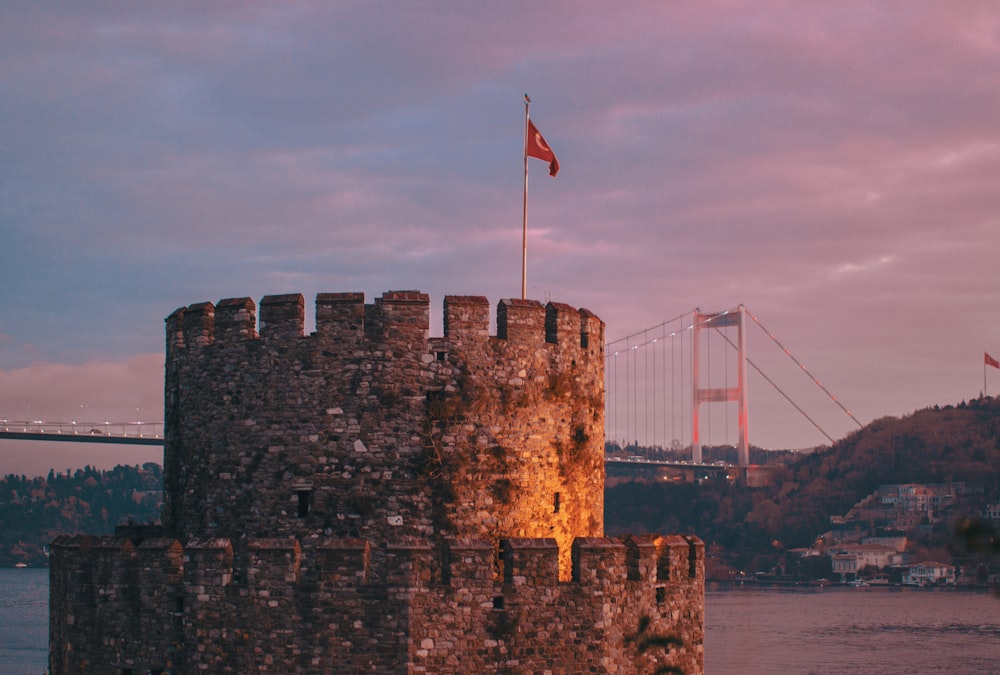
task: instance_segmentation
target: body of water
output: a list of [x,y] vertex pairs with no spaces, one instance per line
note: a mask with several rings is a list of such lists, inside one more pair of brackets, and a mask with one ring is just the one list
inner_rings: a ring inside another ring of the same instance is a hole
[[[711,675],[798,675],[867,674],[890,675],[933,674],[968,675],[1000,672],[1000,598],[983,591],[837,587],[805,590],[747,589],[709,590],[706,594],[706,674]],[[0,569],[0,675],[41,675],[47,668],[48,630],[48,571],[43,569]]]
[[49,577],[47,569],[0,569],[0,675],[40,675],[46,672],[48,667],[48,601]]
[[876,587],[857,588],[839,587],[804,590],[753,589],[711,590],[706,591],[706,673],[710,675],[836,674],[921,675],[968,675],[1000,672],[1000,598],[986,591],[949,589],[938,590]]

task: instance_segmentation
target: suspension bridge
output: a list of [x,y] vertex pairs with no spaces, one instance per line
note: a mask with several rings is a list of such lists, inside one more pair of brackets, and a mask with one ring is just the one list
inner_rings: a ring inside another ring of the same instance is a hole
[[[722,404],[722,425],[728,446],[730,429],[734,425],[739,468],[749,466],[750,428],[749,374],[751,369],[832,444],[834,439],[812,416],[756,364],[747,352],[749,319],[860,429],[861,423],[744,305],[727,310],[704,313],[697,308],[662,323],[605,344],[605,441],[619,446],[667,450],[691,456],[678,464],[708,468],[719,465],[703,463],[702,448],[705,442],[711,443],[710,430],[721,426],[711,418],[712,404]],[[158,421],[98,422],[0,419],[0,439],[155,445],[163,445],[163,423]],[[644,462],[645,458],[631,456],[627,461]]]
[[750,428],[749,376],[751,371],[774,390],[790,406],[832,444],[834,439],[815,418],[751,358],[747,350],[749,325],[755,325],[837,408],[860,428],[861,423],[744,305],[729,310],[706,313],[697,308],[657,325],[608,343],[605,351],[606,405],[605,429],[607,441],[624,448],[629,446],[689,453],[691,464],[703,466],[702,453],[706,429],[713,428],[710,404],[722,404],[722,424],[728,446],[731,427],[735,426],[738,467],[749,466]]

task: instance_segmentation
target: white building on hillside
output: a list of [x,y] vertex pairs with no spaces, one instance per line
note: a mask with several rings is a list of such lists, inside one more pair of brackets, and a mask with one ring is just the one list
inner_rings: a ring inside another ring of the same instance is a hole
[[887,567],[902,565],[905,560],[904,554],[894,547],[877,544],[843,544],[827,549],[827,553],[831,557],[833,574],[839,575],[841,582],[856,579],[859,572],[867,567],[881,570]]
[[902,580],[903,585],[925,586],[930,585],[954,585],[956,581],[954,565],[929,561],[906,565]]

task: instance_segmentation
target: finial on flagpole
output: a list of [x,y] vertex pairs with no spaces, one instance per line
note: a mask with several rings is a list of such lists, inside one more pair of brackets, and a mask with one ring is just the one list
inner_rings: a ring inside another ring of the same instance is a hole
[[524,96],[525,104],[527,105],[531,103],[531,100],[527,93],[525,93]]

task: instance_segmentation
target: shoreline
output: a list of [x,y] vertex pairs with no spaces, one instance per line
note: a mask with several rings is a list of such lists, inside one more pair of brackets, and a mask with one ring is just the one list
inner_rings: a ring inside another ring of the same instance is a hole
[[865,591],[874,590],[907,591],[973,592],[1000,595],[1000,586],[983,584],[934,585],[920,586],[895,583],[857,584],[850,582],[846,583],[820,580],[800,581],[768,580],[750,580],[746,579],[728,580],[707,579],[705,583],[705,591],[764,590],[804,590],[814,591],[830,589],[835,590],[850,590]]

